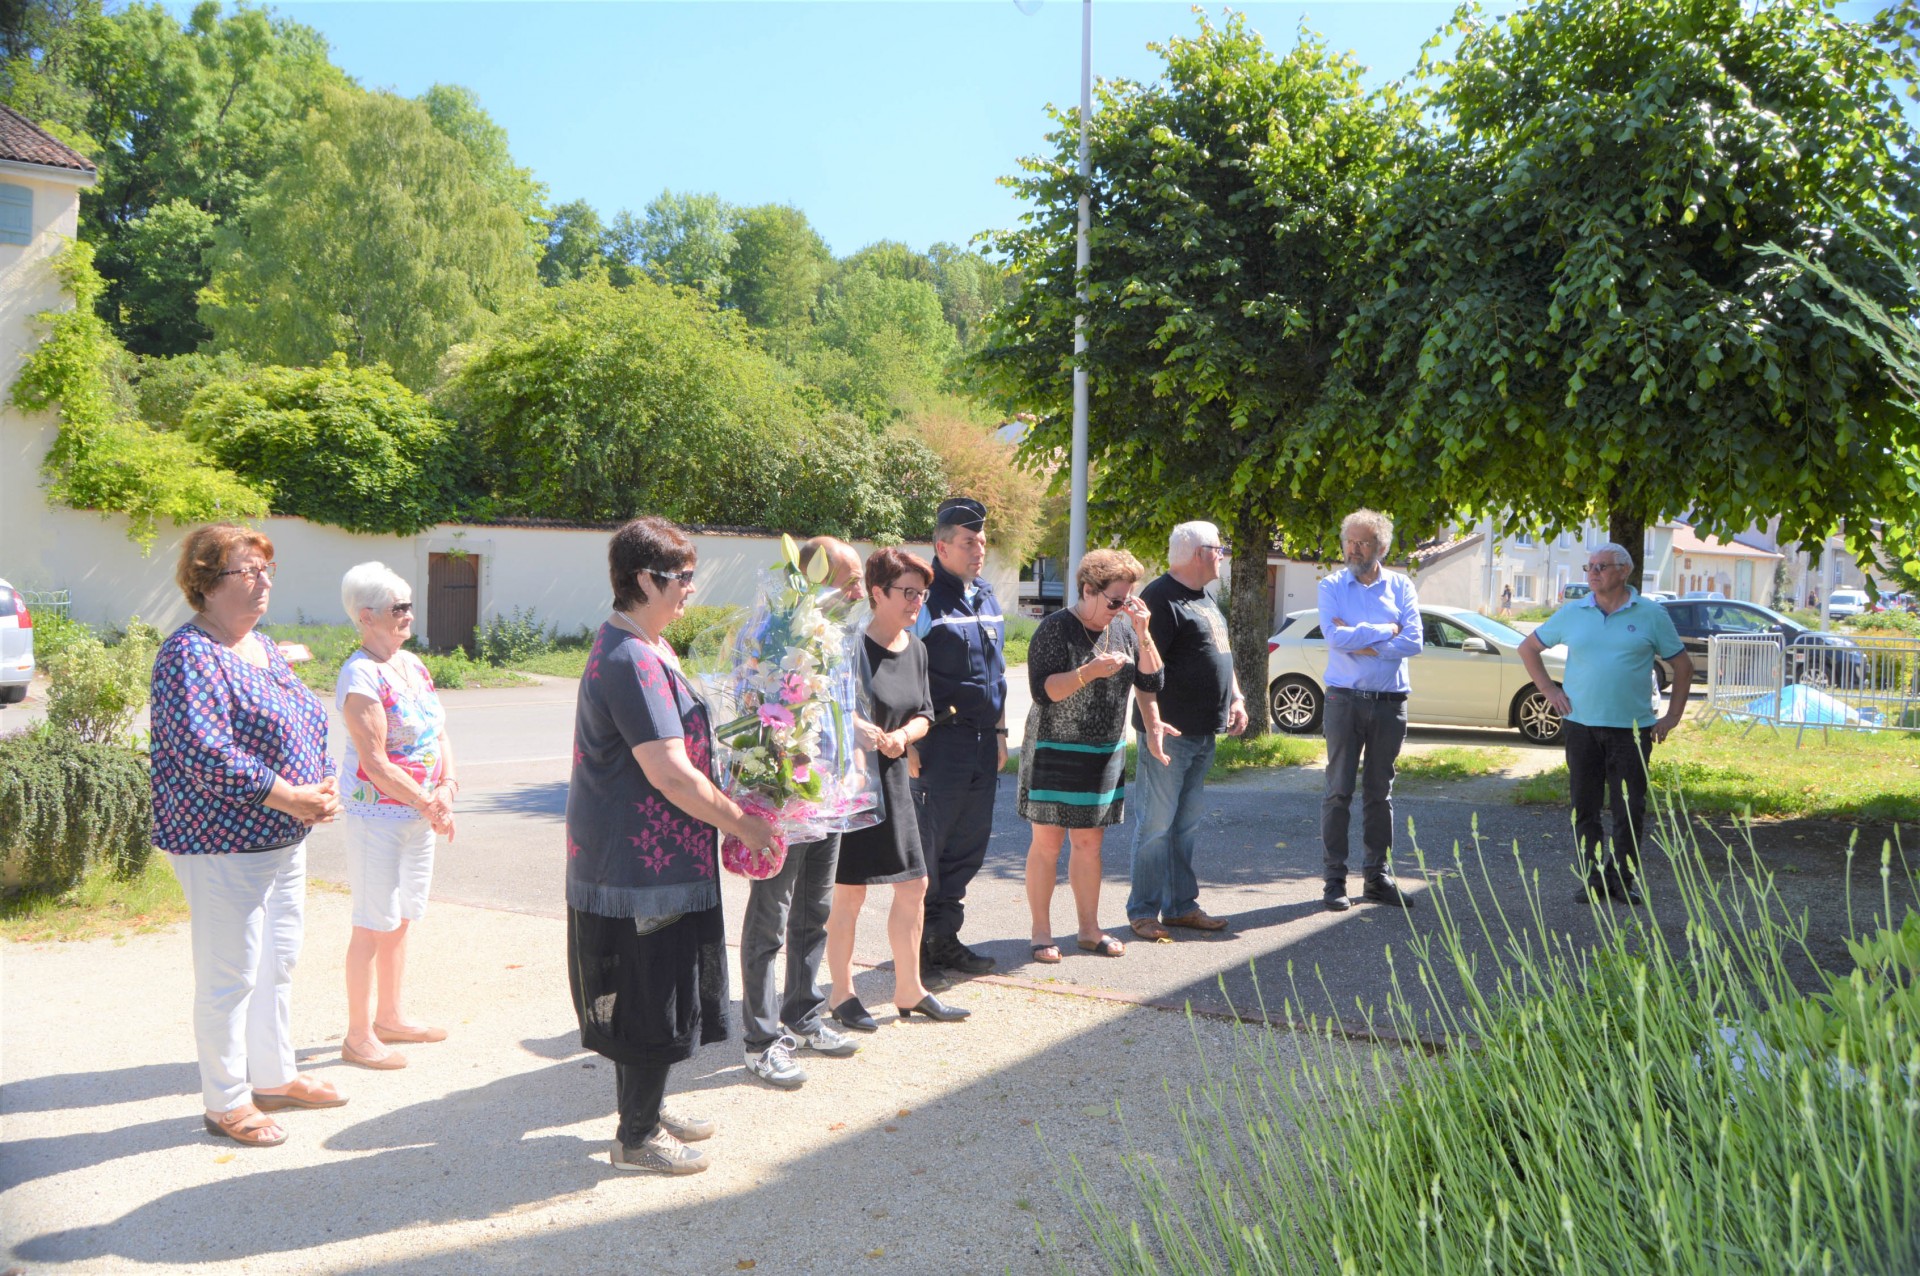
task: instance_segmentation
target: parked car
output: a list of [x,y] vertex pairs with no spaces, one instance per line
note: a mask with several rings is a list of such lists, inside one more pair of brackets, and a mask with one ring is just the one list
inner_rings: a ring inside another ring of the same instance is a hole
[[1853,589],[1835,589],[1830,596],[1827,608],[1827,614],[1834,618],[1858,616],[1869,610],[1869,601],[1864,591]]
[[1654,590],[1656,591],[1643,591],[1641,596],[1651,601],[1662,602],[1676,600],[1678,596],[1671,592]]
[[32,615],[23,597],[4,580],[0,578],[0,705],[16,704],[24,700],[35,669]]
[[1724,600],[1726,596],[1719,591],[1689,591],[1680,596],[1685,600]]
[[1575,601],[1588,595],[1591,591],[1590,586],[1578,582],[1565,584],[1560,591],[1560,602],[1566,602]]
[[[1705,684],[1708,675],[1707,658],[1710,638],[1720,634],[1774,634],[1786,648],[1786,680],[1814,685],[1859,686],[1867,674],[1866,656],[1852,639],[1809,629],[1769,608],[1754,603],[1724,600],[1694,600],[1690,598],[1663,603],[1694,664],[1694,683]],[[1662,692],[1671,682],[1671,669],[1660,661],[1655,674]]]
[[[1527,739],[1548,744],[1559,739],[1563,726],[1560,716],[1533,685],[1516,652],[1525,635],[1497,620],[1465,609],[1424,605],[1421,610],[1426,651],[1412,664],[1409,723],[1517,728]],[[1270,710],[1277,729],[1294,735],[1320,732],[1325,702],[1327,646],[1315,609],[1293,613],[1268,641]],[[1549,674],[1558,682],[1564,670],[1564,655],[1554,648],[1543,655]]]

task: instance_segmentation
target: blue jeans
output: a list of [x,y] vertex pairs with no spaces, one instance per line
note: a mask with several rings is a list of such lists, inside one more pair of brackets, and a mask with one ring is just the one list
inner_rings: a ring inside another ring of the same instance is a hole
[[1129,815],[1135,822],[1132,850],[1131,889],[1126,909],[1127,919],[1181,917],[1196,910],[1198,885],[1193,868],[1194,842],[1201,814],[1201,794],[1216,750],[1216,736],[1168,737],[1163,742],[1170,764],[1162,765],[1149,754],[1144,733],[1138,733],[1136,776],[1129,797]]

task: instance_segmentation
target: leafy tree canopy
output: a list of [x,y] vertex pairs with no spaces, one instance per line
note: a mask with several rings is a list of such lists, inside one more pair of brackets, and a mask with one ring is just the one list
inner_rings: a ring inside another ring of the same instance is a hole
[[[1160,83],[1104,82],[1090,130],[1093,210],[1086,313],[1092,532],[1122,537],[1153,558],[1161,557],[1171,525],[1200,516],[1220,523],[1242,556],[1231,599],[1235,660],[1258,729],[1264,726],[1265,645],[1272,610],[1263,559],[1279,528],[1308,543],[1331,539],[1338,506],[1372,503],[1417,520],[1427,512],[1418,490],[1356,489],[1301,499],[1290,490],[1283,461],[1287,440],[1307,427],[1356,299],[1356,234],[1369,218],[1371,197],[1387,180],[1407,110],[1392,97],[1371,98],[1360,88],[1361,67],[1305,33],[1285,56],[1276,58],[1239,16],[1217,27],[1203,19],[1197,35],[1156,47],[1167,67]],[[974,363],[1007,406],[1040,414],[1021,447],[1034,464],[1063,473],[1070,440],[1078,195],[1078,113],[1056,112],[1050,154],[1024,161],[1012,185],[1031,205],[1021,228],[989,237],[1019,278],[1018,290],[991,317]]]
[[733,225],[734,249],[727,263],[727,297],[750,325],[765,328],[786,328],[811,322],[824,285],[835,265],[829,248],[801,210],[790,206],[770,204],[741,209]]
[[619,259],[612,235],[594,208],[583,199],[556,206],[546,224],[539,273],[543,284],[551,286],[598,272],[608,272],[616,285],[631,282],[632,272],[625,262]]
[[667,190],[647,205],[636,231],[629,230],[619,238],[634,240],[624,253],[625,259],[642,266],[650,277],[659,282],[690,287],[716,299],[725,295],[728,279],[726,266],[735,246],[732,207],[715,194],[677,193]]
[[456,85],[435,84],[419,98],[437,129],[463,147],[473,164],[473,175],[494,202],[514,209],[523,219],[531,250],[537,254],[547,240],[547,188],[534,178],[531,170],[514,164],[506,131],[485,112],[472,90]]
[[237,226],[220,230],[213,250],[214,276],[201,302],[219,344],[257,362],[312,365],[342,351],[357,366],[386,362],[401,383],[420,391],[433,386],[442,353],[473,335],[488,316],[537,285],[537,272],[521,209],[499,201],[477,180],[468,150],[439,131],[422,104],[387,94],[331,90],[297,135],[292,156],[248,203]]
[[464,468],[447,423],[433,415],[427,403],[380,367],[349,368],[344,355],[337,354],[318,368],[265,367],[239,379],[214,382],[197,391],[185,415],[183,431],[222,464],[270,495],[275,511],[366,533],[412,533],[449,517],[456,505],[456,485]]
[[1835,294],[1817,275],[1764,253],[1769,245],[1801,253],[1909,323],[1915,299],[1896,271],[1864,250],[1856,226],[1895,246],[1896,261],[1913,260],[1920,157],[1899,97],[1913,79],[1914,7],[1904,3],[1871,26],[1840,20],[1831,0],[1749,6],[1737,0],[1540,0],[1495,21],[1463,8],[1453,57],[1427,68],[1435,125],[1411,145],[1409,173],[1383,204],[1371,251],[1380,282],[1349,336],[1350,381],[1319,435],[1302,441],[1296,478],[1308,489],[1326,458],[1373,468],[1383,486],[1419,485],[1460,506],[1564,528],[1592,516],[1608,517],[1614,539],[1635,548],[1648,520],[1686,512],[1702,529],[1728,535],[1777,513],[1783,538],[1816,543],[1841,520],[1863,530],[1872,515],[1911,497],[1898,462],[1916,442],[1912,416],[1889,402],[1889,376],[1860,336],[1828,326],[1814,311]]
[[906,414],[937,389],[956,348],[953,330],[945,320],[937,292],[929,282],[884,276],[863,270],[848,272],[823,301],[812,350],[802,366],[833,402],[872,421],[887,421]]

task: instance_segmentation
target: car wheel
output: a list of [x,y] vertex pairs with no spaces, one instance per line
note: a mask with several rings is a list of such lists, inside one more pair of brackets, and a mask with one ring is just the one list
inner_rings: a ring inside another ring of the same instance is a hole
[[1311,734],[1320,730],[1324,705],[1324,694],[1311,680],[1295,675],[1279,678],[1270,686],[1270,712],[1272,723],[1277,730],[1290,734]]
[[1514,723],[1524,738],[1539,744],[1552,744],[1558,741],[1564,729],[1564,721],[1560,714],[1537,688],[1527,688],[1517,700],[1514,709]]
[[1664,660],[1655,659],[1654,671],[1657,690],[1660,695],[1664,696],[1668,694],[1672,681],[1669,667]]
[[0,687],[0,705],[21,703],[25,698],[28,688],[24,685],[14,685],[12,686]]

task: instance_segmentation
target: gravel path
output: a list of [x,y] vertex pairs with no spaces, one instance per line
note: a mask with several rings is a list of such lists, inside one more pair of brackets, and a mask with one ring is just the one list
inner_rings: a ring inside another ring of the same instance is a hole
[[[410,1003],[415,1016],[450,1027],[447,1043],[409,1048],[409,1069],[377,1074],[340,1063],[336,1043],[345,1026],[339,980],[349,915],[343,894],[310,895],[306,948],[296,988],[295,1029],[304,1068],[335,1081],[352,1101],[340,1110],[285,1114],[286,1146],[249,1151],[203,1133],[190,1022],[191,975],[187,928],[114,942],[5,946],[0,991],[6,1050],[0,1065],[0,1229],[10,1261],[26,1272],[426,1273],[517,1272],[1038,1272],[1052,1269],[1038,1229],[1054,1235],[1066,1271],[1096,1266],[1048,1152],[1078,1154],[1114,1203],[1128,1199],[1120,1156],[1127,1142],[1166,1150],[1177,1138],[1164,1085],[1196,1075],[1196,1042],[1216,1060],[1232,1049],[1230,1025],[1095,999],[972,983],[950,995],[976,1012],[966,1025],[884,1023],[851,1060],[802,1055],[813,1079],[799,1092],[777,1092],[745,1076],[737,1041],[709,1047],[673,1074],[683,1104],[720,1120],[708,1173],[677,1180],[614,1173],[604,1155],[614,1125],[611,1066],[579,1048],[566,988],[563,924],[547,918],[436,903],[413,942]],[[870,1006],[884,1000],[888,975],[868,973],[858,983]]]

